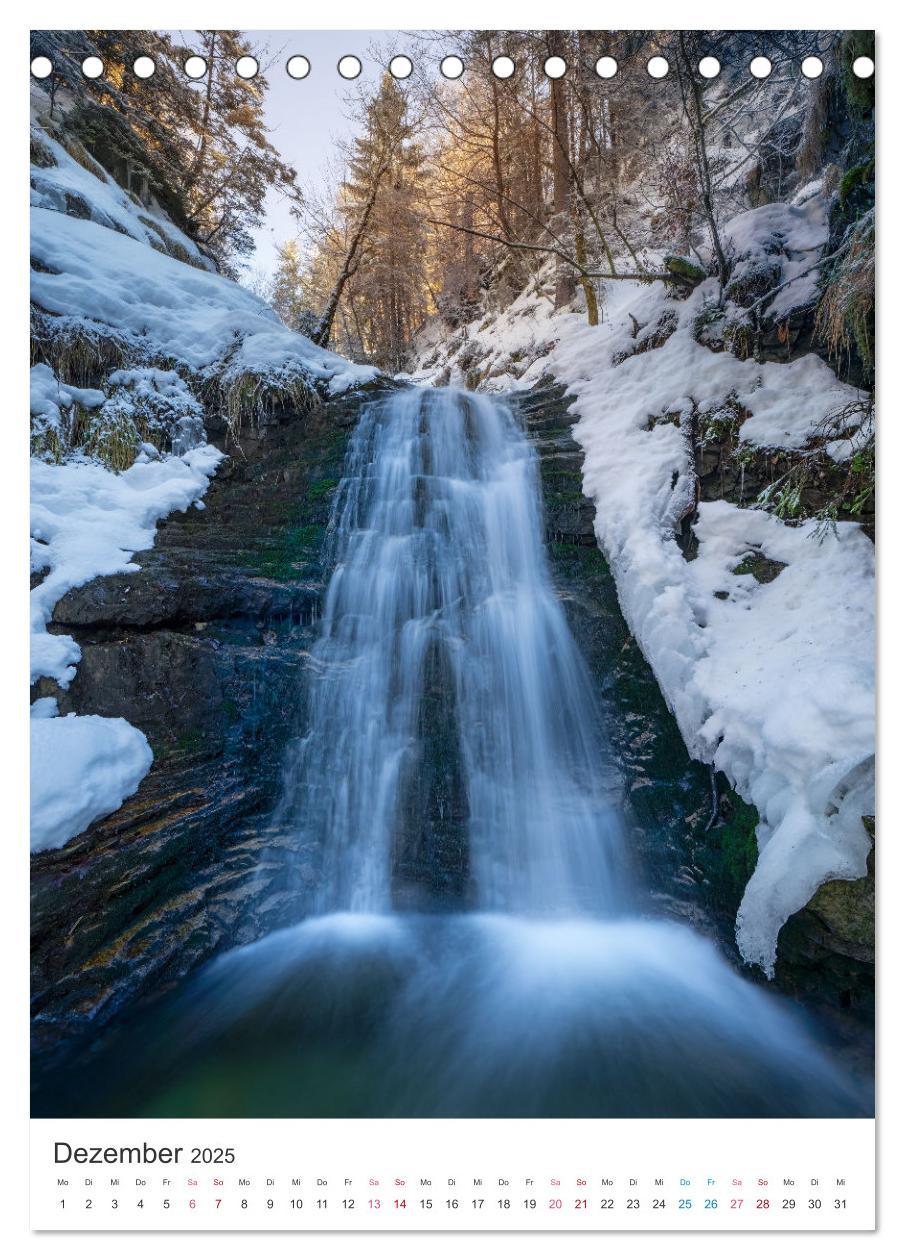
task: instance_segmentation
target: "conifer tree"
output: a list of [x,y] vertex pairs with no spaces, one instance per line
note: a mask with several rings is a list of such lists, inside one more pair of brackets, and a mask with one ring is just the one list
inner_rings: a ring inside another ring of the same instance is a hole
[[429,296],[425,276],[426,227],[424,219],[423,154],[414,140],[404,89],[387,73],[374,97],[366,104],[364,128],[353,144],[347,176],[338,196],[344,246],[336,259],[333,284],[314,340],[326,345],[340,305],[344,302],[366,353],[382,366],[401,371],[411,336],[426,314]]
[[303,262],[300,250],[296,240],[289,240],[280,246],[270,291],[270,302],[286,325],[297,330],[304,324],[309,313],[305,299],[305,283]]

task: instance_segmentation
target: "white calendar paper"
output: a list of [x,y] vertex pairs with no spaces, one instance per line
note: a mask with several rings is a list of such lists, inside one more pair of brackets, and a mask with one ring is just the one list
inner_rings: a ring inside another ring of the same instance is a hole
[[31,34],[31,1225],[34,1230],[866,1231],[874,1229],[875,49],[871,30],[34,29]]

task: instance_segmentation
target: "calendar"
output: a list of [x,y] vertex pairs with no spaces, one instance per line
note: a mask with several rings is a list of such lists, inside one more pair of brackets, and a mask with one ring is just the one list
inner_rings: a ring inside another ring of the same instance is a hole
[[[658,1122],[517,1122],[507,1127],[491,1121],[451,1122],[438,1134],[423,1122],[237,1122],[234,1126],[167,1121],[139,1127],[121,1122],[84,1126],[94,1146],[79,1146],[79,1126],[61,1141],[57,1122],[37,1122],[32,1135],[32,1227],[44,1230],[159,1229],[186,1230],[633,1230],[869,1230],[873,1228],[873,1124],[814,1121],[804,1130],[795,1124],[700,1122],[671,1126]],[[210,1145],[191,1145],[198,1131]]]
[[30,68],[30,582],[31,1226],[34,1231],[868,1231],[874,1229],[875,721],[875,40],[871,30],[33,29]]

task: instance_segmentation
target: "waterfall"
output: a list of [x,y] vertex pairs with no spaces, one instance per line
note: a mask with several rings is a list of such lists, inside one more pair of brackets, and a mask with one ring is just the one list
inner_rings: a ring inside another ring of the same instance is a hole
[[384,912],[393,906],[393,872],[407,855],[425,852],[424,868],[435,867],[439,848],[469,875],[467,903],[474,907],[540,914],[612,913],[625,903],[621,814],[591,681],[552,587],[545,556],[536,455],[506,406],[488,398],[447,390],[408,390],[367,407],[352,440],[331,526],[335,565],[326,598],[322,635],[315,647],[308,733],[291,754],[280,821],[291,823],[324,854],[315,909]]
[[140,1095],[148,1114],[242,1116],[822,1116],[870,1114],[868,1091],[837,1066],[798,1009],[734,972],[714,944],[684,925],[632,913],[621,802],[594,688],[559,607],[545,559],[536,458],[506,405],[460,392],[409,390],[366,406],[354,434],[331,521],[334,573],[326,597],[322,631],[306,665],[313,673],[305,736],[289,750],[279,823],[293,843],[279,851],[293,868],[315,856],[318,876],[299,885],[297,924],[221,955],[188,981],[163,1010],[97,1063],[102,1097],[116,1107],[115,1075],[127,1063],[128,1107]]

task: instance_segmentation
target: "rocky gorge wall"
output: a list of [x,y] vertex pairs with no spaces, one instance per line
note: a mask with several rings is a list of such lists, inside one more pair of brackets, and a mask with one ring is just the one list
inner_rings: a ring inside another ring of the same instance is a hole
[[314,412],[241,437],[219,469],[202,509],[192,508],[161,523],[153,550],[136,556],[140,571],[98,579],[69,593],[57,604],[51,630],[74,635],[83,653],[76,677],[67,692],[42,679],[35,692],[57,695],[61,711],[126,717],[147,735],[155,761],[138,790],[116,813],[94,824],[62,849],[36,854],[32,861],[32,993],[37,1043],[51,1053],[56,1042],[104,1024],[127,1002],[166,988],[217,949],[258,936],[257,908],[264,903],[272,920],[281,916],[280,888],[268,889],[269,869],[259,863],[264,851],[280,847],[265,821],[279,791],[283,752],[302,722],[304,661],[315,636],[325,578],[322,555],[331,497],[341,475],[346,444],[362,400],[358,395],[326,403]]
[[[61,710],[125,717],[145,732],[155,753],[154,765],[133,798],[63,848],[35,855],[32,868],[32,983],[38,1058],[51,1064],[83,1036],[91,1038],[126,1007],[150,1001],[210,956],[294,919],[294,899],[285,879],[288,838],[273,822],[285,747],[304,727],[305,679],[327,579],[323,545],[331,502],[363,395],[352,394],[304,417],[286,418],[232,449],[211,485],[204,510],[192,509],[161,524],[154,549],[136,557],[141,571],[98,580],[71,592],[56,607],[52,629],[75,636],[83,657],[70,691],[58,693],[44,680],[40,694],[58,694]],[[609,715],[614,754],[625,786],[640,871],[659,910],[682,917],[716,939],[737,963],[732,929],[738,900],[754,865],[756,812],[688,753],[647,663],[626,627],[606,559],[595,543],[593,505],[582,495],[581,451],[571,434],[570,398],[548,380],[514,402],[539,456],[550,562],[556,588]],[[829,1013],[858,1021],[870,1019],[872,985],[872,883],[827,885],[782,931],[777,982]],[[426,882],[448,891],[462,882],[453,851],[449,870],[425,871],[415,843],[400,854],[401,904],[419,905]],[[293,851],[292,864],[305,880],[305,854]]]

